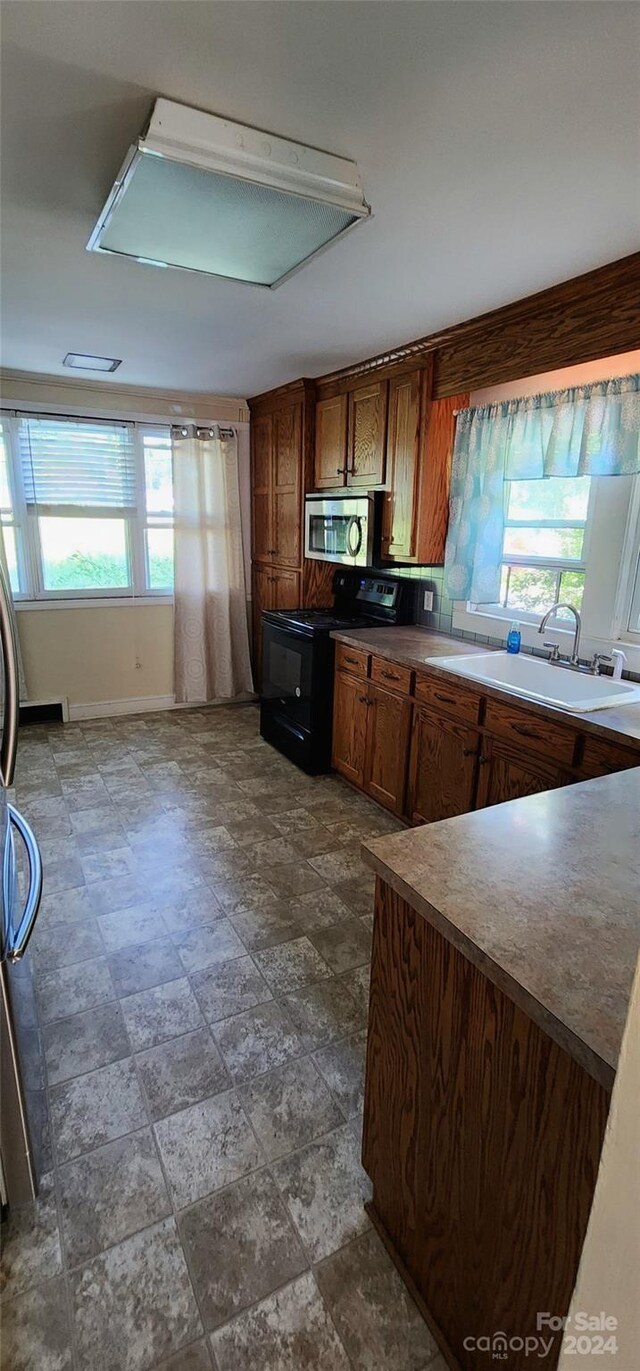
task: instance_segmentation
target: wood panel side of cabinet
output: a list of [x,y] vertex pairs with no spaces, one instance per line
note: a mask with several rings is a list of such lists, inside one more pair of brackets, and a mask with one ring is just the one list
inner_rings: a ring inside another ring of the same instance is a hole
[[269,414],[253,419],[251,427],[251,486],[252,508],[252,556],[255,561],[268,561],[273,554],[273,416]]
[[350,487],[367,488],[384,484],[385,470],[388,382],[375,380],[350,392],[348,399],[348,464],[347,483]]
[[274,591],[273,568],[267,565],[261,565],[254,563],[252,570],[252,622],[254,687],[258,693],[261,687],[262,669],[262,626],[261,619],[262,611],[274,608]]
[[367,710],[369,715],[367,723],[365,777],[364,784],[367,793],[385,807],[400,815],[404,812],[407,766],[411,717],[411,702],[409,698],[370,683],[368,689]]
[[334,687],[333,718],[332,767],[358,787],[363,788],[365,772],[368,704],[367,683],[336,670]]
[[303,559],[303,593],[302,605],[309,608],[326,608],[333,606],[333,580],[335,572],[338,568],[336,564],[314,559]]
[[419,456],[422,377],[418,369],[392,380],[389,384],[388,424],[386,454],[386,481],[389,488],[383,503],[381,550],[383,558],[406,560],[415,557],[418,516]]
[[[376,890],[365,1093],[363,1163],[373,1183],[373,1208],[390,1244],[415,1285],[434,1323],[465,1371],[478,1371],[478,1353],[464,1341],[501,1329],[509,1339],[536,1333],[536,1311],[567,1313],[591,1205],[609,1105],[609,1094],[436,930],[380,880]],[[520,1346],[502,1363],[512,1371],[530,1371],[530,1360]],[[558,1343],[547,1364],[555,1365]]]
[[348,404],[347,394],[343,393],[317,402],[315,414],[315,451],[313,485],[313,490],[334,489],[345,485],[347,471],[347,426]]
[[296,404],[273,414],[273,559],[278,565],[296,568],[300,567],[302,555],[302,404]]
[[431,368],[423,375],[423,414],[419,466],[420,479],[418,497],[416,560],[421,564],[443,564],[449,515],[449,498],[456,411],[468,404],[468,394],[462,393],[442,399],[433,399],[427,391],[431,384]]

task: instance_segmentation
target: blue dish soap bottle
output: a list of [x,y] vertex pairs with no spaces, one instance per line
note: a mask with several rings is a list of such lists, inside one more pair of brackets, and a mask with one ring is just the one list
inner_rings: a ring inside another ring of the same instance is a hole
[[510,628],[507,638],[507,652],[510,654],[516,654],[520,652],[521,642],[521,635],[520,626],[518,621],[513,621]]

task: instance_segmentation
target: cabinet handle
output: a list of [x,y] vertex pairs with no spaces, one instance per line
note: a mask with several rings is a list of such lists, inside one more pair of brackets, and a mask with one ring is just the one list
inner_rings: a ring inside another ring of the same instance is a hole
[[382,678],[389,680],[398,681],[401,679],[400,676],[392,672],[382,670],[380,674]]
[[529,729],[526,726],[515,723],[512,725],[513,731],[522,736],[536,740],[539,740],[539,735],[537,731]]
[[480,765],[484,765],[489,763],[490,758],[486,756],[480,755],[478,759]]
[[[463,757],[469,757],[476,755],[476,749],[472,747],[471,748],[467,748],[463,750]],[[481,758],[479,760],[483,761],[487,759]]]
[[275,556],[277,551],[277,549],[275,548],[271,548],[267,550],[269,555]]
[[367,696],[359,696],[358,698],[359,702],[364,703],[362,704],[368,705],[369,703]]
[[349,656],[345,656],[344,660],[348,663],[355,665],[359,665],[359,661],[357,658]]
[[336,474],[340,475],[341,474],[347,474],[348,468],[346,467],[340,467],[336,469]]
[[442,702],[454,705],[456,704],[456,699],[453,697],[435,691],[434,694],[436,699]]

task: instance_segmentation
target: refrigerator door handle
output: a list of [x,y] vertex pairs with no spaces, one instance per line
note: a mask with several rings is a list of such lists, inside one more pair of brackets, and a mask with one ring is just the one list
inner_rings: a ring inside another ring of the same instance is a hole
[[2,567],[0,565],[0,640],[4,665],[4,711],[2,741],[0,752],[0,781],[6,789],[12,785],[14,776],[18,741],[19,707],[19,681],[17,652],[14,629],[6,580]]
[[43,882],[42,859],[36,839],[29,825],[21,814],[9,803],[8,808],[10,820],[24,842],[27,852],[29,864],[29,888],[25,905],[17,930],[13,933],[5,953],[6,959],[13,963],[19,961],[26,951],[35,923],[41,901]]

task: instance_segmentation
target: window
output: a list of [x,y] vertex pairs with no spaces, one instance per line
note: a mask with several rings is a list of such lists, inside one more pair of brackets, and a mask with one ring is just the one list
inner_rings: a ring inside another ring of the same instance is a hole
[[589,477],[555,478],[508,482],[506,492],[507,503],[503,549],[503,566],[500,607],[504,610],[540,616],[554,601],[566,599],[578,609],[582,607],[585,579],[586,534],[590,503],[591,481]]
[[14,592],[19,598],[33,599],[147,595],[173,592],[173,500],[170,429],[128,423],[29,415],[3,417],[2,467],[0,471],[1,515]]
[[11,487],[10,472],[11,468],[10,459],[9,433],[6,421],[2,420],[0,424],[0,516],[6,561],[9,573],[10,584],[14,595],[19,593],[21,587],[18,566],[18,536],[14,515],[14,501]]

